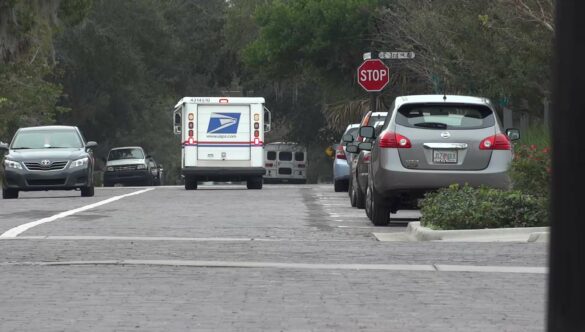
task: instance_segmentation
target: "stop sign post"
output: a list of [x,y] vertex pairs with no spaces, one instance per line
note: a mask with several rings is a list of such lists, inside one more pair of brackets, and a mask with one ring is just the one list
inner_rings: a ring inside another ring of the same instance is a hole
[[384,89],[389,82],[389,68],[379,59],[369,59],[371,60],[366,60],[359,66],[357,71],[358,77],[358,82],[366,91],[371,92],[378,92]]

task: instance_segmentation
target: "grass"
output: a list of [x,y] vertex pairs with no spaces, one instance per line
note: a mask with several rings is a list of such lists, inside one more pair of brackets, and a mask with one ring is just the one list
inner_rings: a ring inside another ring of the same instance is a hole
[[525,145],[535,145],[542,148],[546,147],[550,147],[551,143],[550,130],[543,124],[539,124],[537,125],[533,125],[528,128],[529,129],[521,133],[521,138],[518,142]]

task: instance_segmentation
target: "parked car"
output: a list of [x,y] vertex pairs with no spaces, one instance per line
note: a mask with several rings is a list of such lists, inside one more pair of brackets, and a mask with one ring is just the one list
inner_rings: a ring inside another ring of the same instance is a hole
[[371,150],[371,159],[369,169],[365,208],[374,225],[385,225],[389,223],[390,213],[405,208],[415,208],[418,201],[426,192],[457,183],[478,186],[484,185],[496,188],[509,188],[510,181],[507,173],[512,159],[512,149],[511,140],[518,139],[520,135],[517,129],[502,130],[494,108],[488,99],[462,96],[422,95],[397,97],[392,107],[392,117],[383,125],[381,133],[377,136],[373,127],[360,127],[360,136],[374,139],[373,143],[359,143],[360,150]]
[[94,160],[92,149],[98,145],[92,141],[86,142],[77,127],[65,126],[44,126],[36,127],[20,128],[16,133],[10,145],[0,143],[0,149],[7,152],[2,163],[3,167],[2,195],[4,199],[17,199],[20,191],[71,190],[80,190],[83,197],[94,196]]
[[[352,154],[356,153],[356,155],[352,157],[352,161],[350,166],[350,170],[349,193],[351,206],[361,209],[365,209],[365,199],[368,175],[368,169],[370,162],[370,151],[362,150],[360,152],[358,146],[354,144],[348,144],[346,150]],[[378,134],[385,121],[377,121],[374,125],[374,129]],[[371,142],[372,138],[365,138],[363,142]],[[346,143],[352,143],[351,141]]]
[[349,169],[348,156],[351,158],[347,152],[345,151],[346,147],[343,140],[343,136],[348,135],[352,135],[353,138],[357,137],[358,131],[360,124],[350,124],[346,129],[339,144],[335,148],[335,158],[333,164],[333,172],[334,188],[335,192],[342,192],[348,190],[349,176]]
[[161,174],[162,168],[157,165],[153,158],[145,153],[142,147],[134,146],[128,147],[118,147],[110,150],[106,163],[106,172],[104,172],[103,184],[108,188],[117,184],[128,185],[144,185],[151,186],[160,184]]

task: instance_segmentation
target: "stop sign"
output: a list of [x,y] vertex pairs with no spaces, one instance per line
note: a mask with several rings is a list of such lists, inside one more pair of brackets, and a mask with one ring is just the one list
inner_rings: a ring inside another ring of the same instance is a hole
[[379,59],[371,59],[365,61],[359,66],[357,71],[358,77],[358,82],[366,91],[371,92],[375,92],[383,90],[389,81],[389,68]]

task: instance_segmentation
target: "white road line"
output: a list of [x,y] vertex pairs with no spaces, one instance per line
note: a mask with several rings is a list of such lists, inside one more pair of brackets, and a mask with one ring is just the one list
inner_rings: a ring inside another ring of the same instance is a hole
[[186,260],[95,260],[93,261],[65,261],[43,262],[8,262],[0,263],[0,266],[64,266],[87,265],[135,265],[201,267],[247,268],[303,269],[324,270],[362,270],[395,271],[436,272],[436,273],[455,272],[486,273],[509,273],[532,274],[547,274],[547,267],[519,266],[483,266],[461,265],[451,265],[429,264],[422,265],[412,264],[339,264],[263,262],[237,261],[208,261]]
[[71,210],[59,213],[50,217],[41,219],[36,221],[20,225],[9,230],[0,235],[0,238],[15,238],[20,234],[36,226],[46,223],[52,222],[59,219],[103,205],[119,200],[123,198],[140,194],[156,189],[152,187],[142,190],[122,195],[112,197],[108,199],[95,203]]

